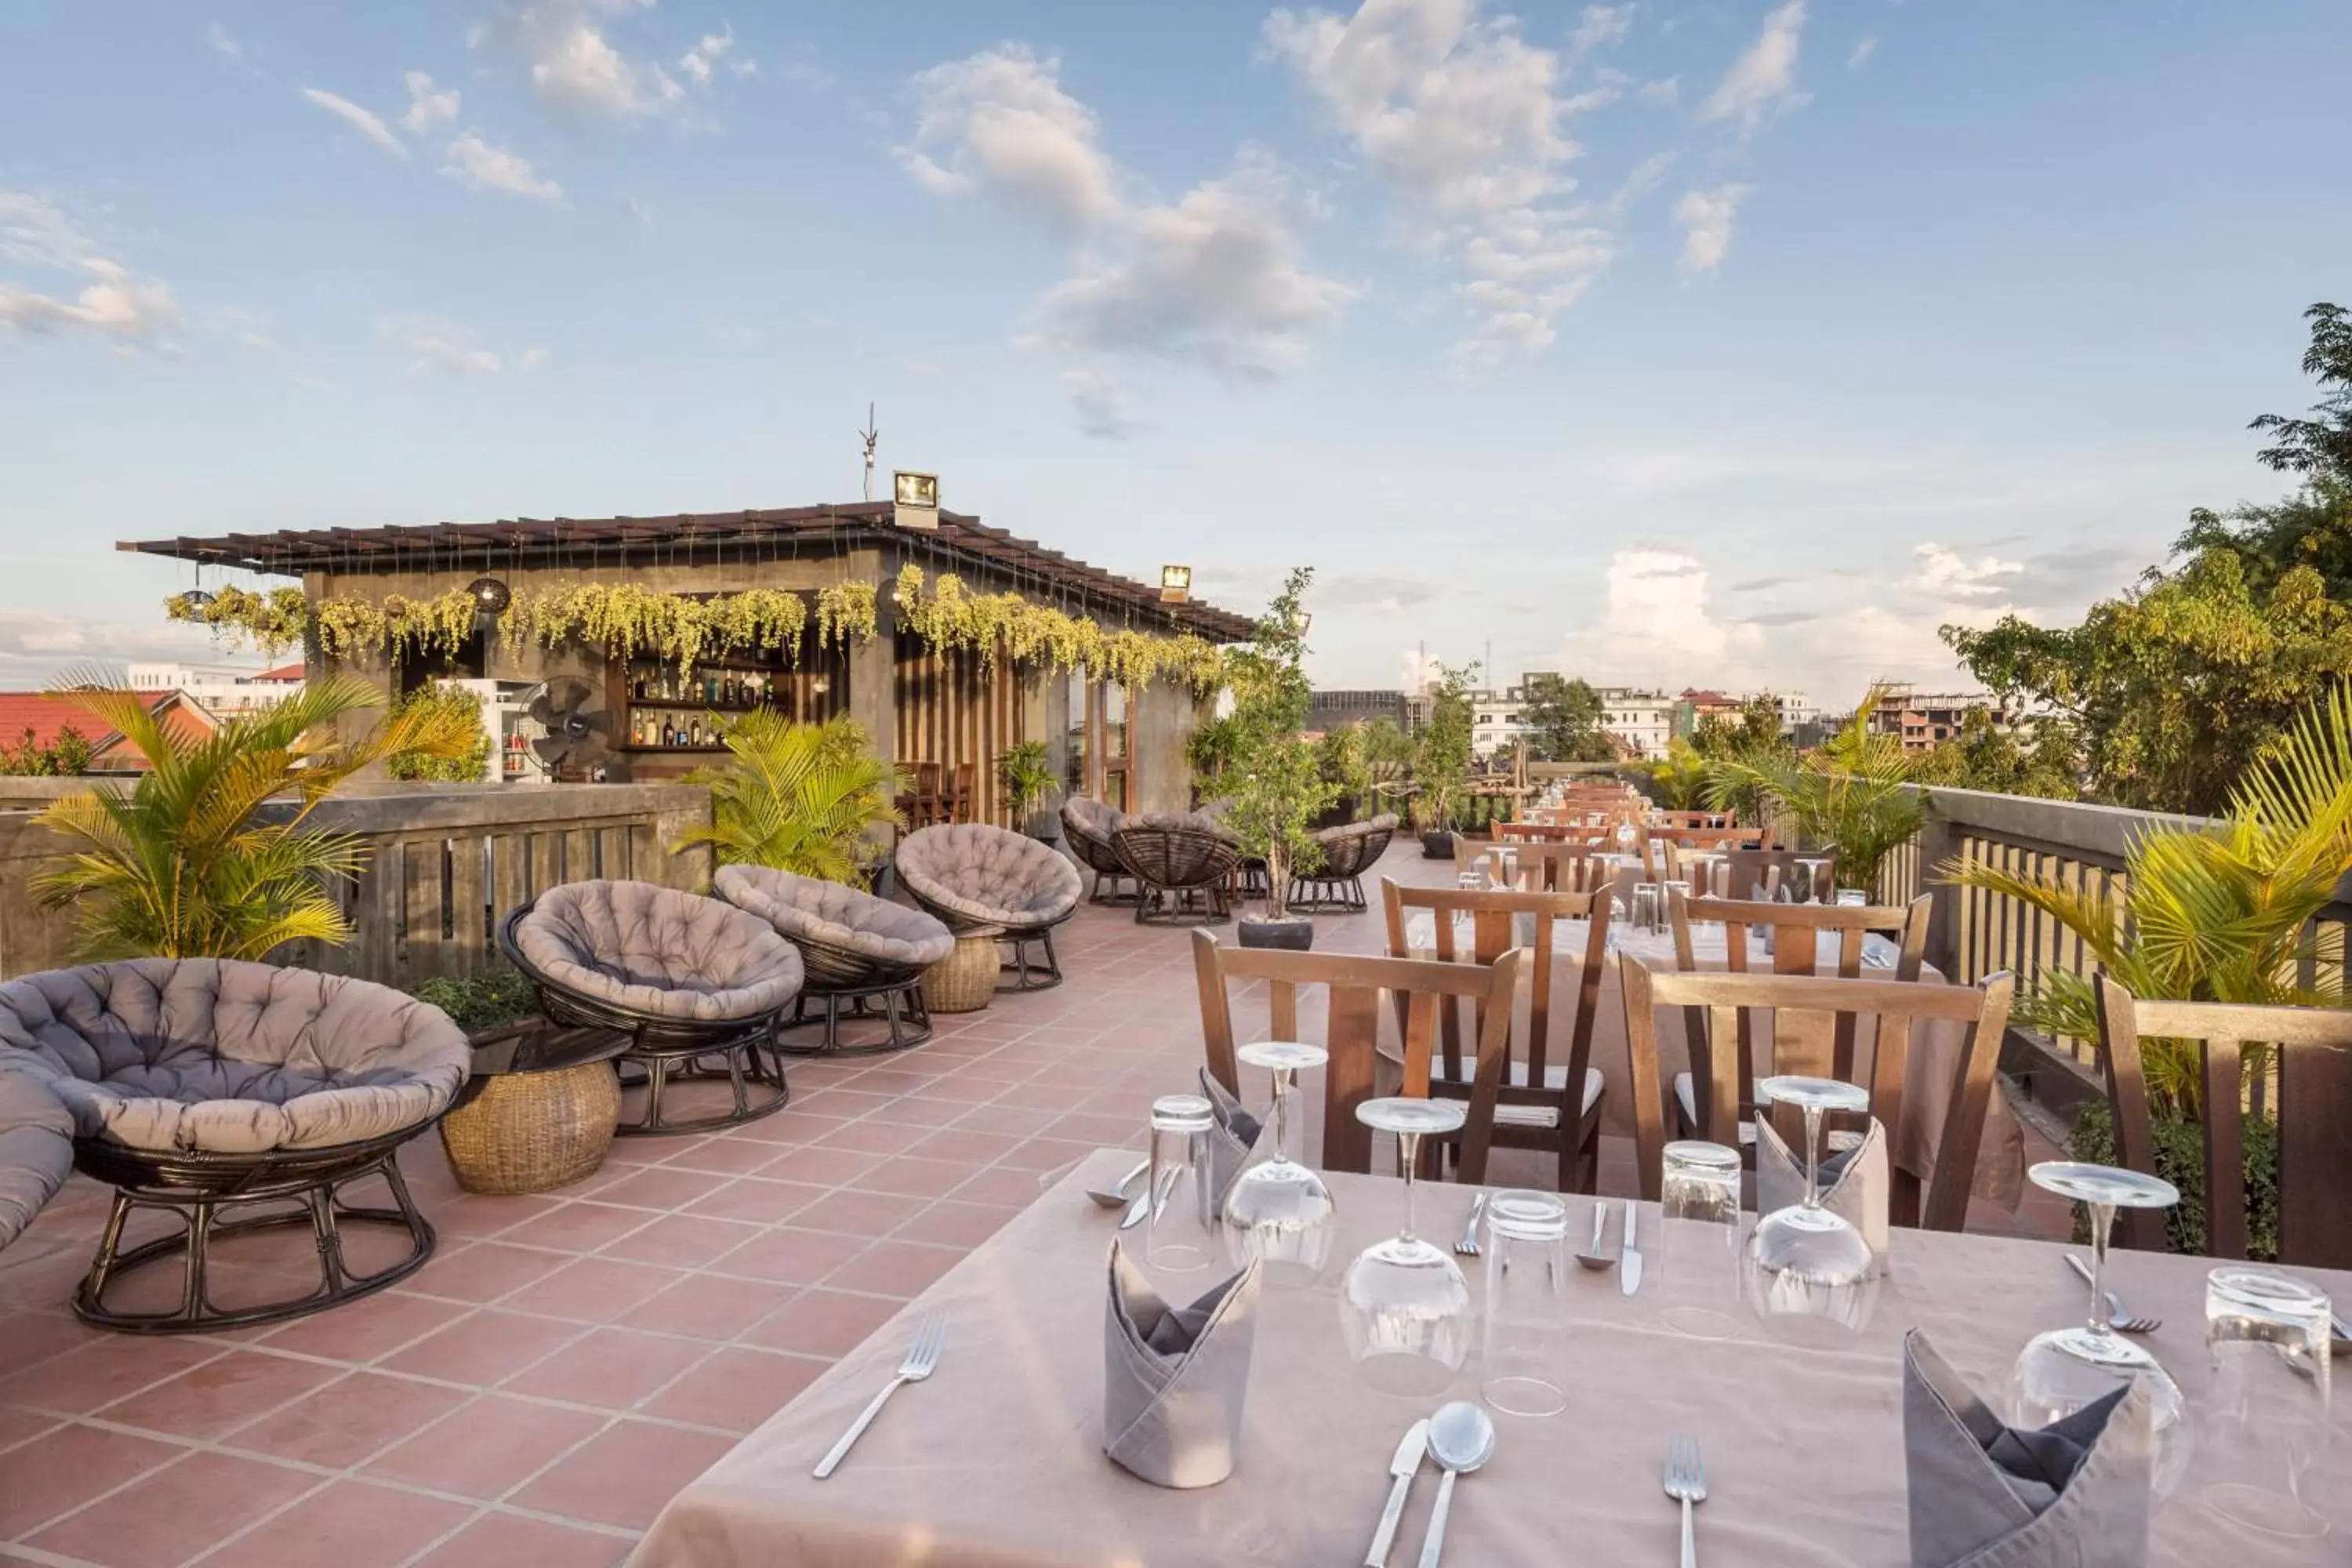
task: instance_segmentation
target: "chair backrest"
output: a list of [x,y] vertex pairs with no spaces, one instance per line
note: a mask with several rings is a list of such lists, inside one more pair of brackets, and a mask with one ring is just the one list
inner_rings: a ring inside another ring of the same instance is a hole
[[[1384,877],[1381,883],[1390,957],[1411,958],[1406,929],[1409,910],[1426,910],[1433,916],[1433,952],[1439,961],[1492,965],[1517,946],[1516,929],[1520,916],[1531,917],[1535,929],[1523,963],[1531,974],[1529,1027],[1517,1058],[1527,1062],[1527,1084],[1542,1087],[1552,1058],[1550,1032],[1554,942],[1559,921],[1590,921],[1578,983],[1577,1008],[1564,1053],[1568,1084],[1580,1087],[1596,1016],[1611,911],[1608,899],[1587,892],[1528,892],[1402,886]],[[1459,1007],[1448,1006],[1441,1014],[1441,1048],[1449,1078],[1460,1079],[1461,1037]],[[1460,943],[1456,917],[1465,910],[1470,914],[1471,942],[1466,952]],[[1475,1015],[1475,1027],[1483,1035],[1483,1009]]]
[[1381,994],[1396,995],[1402,1016],[1402,1095],[1428,1097],[1442,1004],[1450,998],[1471,997],[1480,1015],[1475,1079],[1460,1150],[1460,1180],[1483,1183],[1496,1100],[1507,1056],[1511,1012],[1521,962],[1518,952],[1507,952],[1491,966],[1367,956],[1236,948],[1225,945],[1206,931],[1195,930],[1192,939],[1207,1067],[1230,1091],[1241,1093],[1230,994],[1233,982],[1267,982],[1270,1038],[1298,1038],[1298,991],[1303,985],[1328,988],[1322,1161],[1325,1169],[1370,1173],[1372,1132],[1355,1119],[1356,1107],[1374,1095]]
[[943,770],[942,764],[936,762],[919,762],[914,764],[915,784],[917,794],[927,796],[937,796],[941,793]]
[[[1949,1085],[1951,1094],[1922,1210],[1916,1175],[1895,1166],[1889,1218],[1895,1223],[1957,1232],[1963,1225],[2014,986],[2011,974],[2000,971],[1977,987],[1780,973],[1665,971],[1634,957],[1621,963],[1627,1022],[1638,1172],[1643,1197],[1655,1200],[1661,1193],[1664,1116],[1656,1036],[1656,1007],[1675,1005],[1702,1014],[1715,1043],[1705,1079],[1694,1063],[1694,1089],[1705,1096],[1701,1136],[1736,1148],[1743,1086],[1735,1076],[1738,1053],[1721,1046],[1751,1010],[1769,1010],[1772,1071],[1860,1081],[1871,1095],[1870,1113],[1893,1133],[1900,1125],[1915,1025],[1946,1020],[1967,1026],[1966,1043]],[[1853,1021],[1865,1015],[1875,1021],[1875,1042],[1867,1079],[1833,1070],[1837,1038],[1852,1037]],[[1784,1127],[1794,1146],[1798,1132]]]
[[1520,843],[1579,841],[1591,830],[1578,826],[1530,820],[1498,822],[1493,825],[1493,837],[1498,842],[1517,842]]
[[[1527,891],[1543,893],[1582,893],[1591,890],[1601,871],[1597,857],[1609,852],[1605,847],[1581,842],[1526,842],[1484,847],[1476,855],[1485,860],[1490,879],[1500,876],[1503,851],[1507,849],[1517,863],[1517,886]],[[1588,836],[1585,830],[1579,829],[1579,838]]]
[[[2099,977],[2098,1003],[2103,1058],[2121,1165],[2156,1175],[2155,1134],[2146,1076],[2147,1042],[2192,1042],[2201,1093],[2207,1254],[2221,1258],[2245,1258],[2248,1244],[2242,1116],[2213,1112],[2245,1106],[2249,1075],[2270,1078],[2264,1088],[2277,1138],[2277,1262],[2305,1267],[2352,1268],[2352,1227],[2343,1210],[2352,1188],[2352,1014],[2341,1009],[2138,999],[2110,976]],[[2164,1214],[2157,1210],[2126,1210],[2126,1245],[2157,1251],[2165,1247]]]
[[1738,828],[1739,825],[1737,811],[1712,812],[1702,810],[1663,810],[1659,814],[1661,826],[1675,828],[1711,829],[1726,830]]

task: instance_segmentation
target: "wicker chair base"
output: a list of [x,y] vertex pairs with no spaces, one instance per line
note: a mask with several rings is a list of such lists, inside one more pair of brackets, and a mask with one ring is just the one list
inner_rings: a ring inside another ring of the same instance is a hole
[[1369,906],[1361,878],[1352,875],[1344,877],[1311,876],[1293,878],[1288,901],[1289,908],[1312,912],[1364,912]]
[[992,999],[998,977],[997,935],[990,931],[959,934],[950,957],[928,967],[921,974],[919,985],[920,1000],[927,1013],[950,1014],[973,1012],[986,1008]]
[[[907,1049],[929,1040],[934,1035],[919,973],[859,986],[833,989],[804,989],[796,1001],[794,1015],[780,1029],[796,1030],[811,1025],[810,1004],[822,1003],[824,1033],[814,1044],[779,1039],[778,1049],[789,1055],[859,1057]],[[845,1002],[851,1021],[887,1018],[887,1038],[866,1043],[841,1044],[838,1032]]]
[[[615,1064],[623,1091],[642,1089],[646,1095],[645,1111],[636,1121],[618,1122],[617,1136],[667,1136],[718,1131],[756,1121],[783,1110],[791,1100],[781,1049],[775,1037],[775,1019],[767,1019],[732,1040],[712,1045],[638,1045],[620,1057]],[[728,1110],[687,1121],[673,1121],[663,1115],[666,1089],[672,1081],[723,1079],[730,1082],[732,1104]],[[754,1100],[755,1084],[764,1091]]]
[[[85,1173],[117,1186],[114,1201],[90,1268],[71,1299],[75,1316],[96,1326],[127,1333],[168,1334],[215,1331],[287,1321],[382,1290],[416,1272],[435,1250],[436,1233],[415,1206],[395,1161],[397,1147],[424,1130],[421,1124],[383,1139],[320,1150],[282,1151],[258,1155],[155,1154],[93,1140],[77,1140],[76,1164]],[[304,1295],[231,1310],[215,1307],[208,1289],[208,1268],[213,1244],[231,1237],[299,1226],[310,1231],[320,1265],[320,1285]],[[153,1312],[121,1310],[106,1304],[109,1289],[142,1267],[177,1260],[184,1287],[177,1308]],[[355,1274],[344,1260],[341,1227],[347,1224],[383,1226],[405,1232],[411,1247],[396,1262],[370,1274]],[[123,1251],[121,1239],[132,1211],[142,1208],[168,1211],[181,1222],[183,1231]],[[352,1184],[379,1175],[387,1184],[394,1207],[362,1207],[343,1203],[340,1191]],[[291,1205],[278,1212],[224,1221],[221,1211],[265,1204]]]
[[1146,884],[1144,897],[1136,908],[1136,923],[1168,925],[1208,925],[1226,923],[1232,917],[1227,884],[1222,878],[1213,883],[1181,887],[1167,887]]
[[1266,898],[1270,891],[1268,866],[1263,859],[1252,858],[1242,861],[1237,871],[1238,884],[1237,888],[1238,895],[1244,900]]
[[[999,965],[999,985],[1003,975],[1013,976],[1010,990],[1029,991],[1052,988],[1064,983],[1053,942],[1050,926],[1024,931],[1006,931],[998,939],[1012,949],[1012,960]],[[1034,950],[1043,947],[1043,963],[1034,958]]]
[[[1123,870],[1116,871],[1095,870],[1093,874],[1093,884],[1088,902],[1108,907],[1126,907],[1140,903],[1142,897],[1141,886],[1132,875]],[[1130,884],[1122,890],[1121,883]],[[1105,891],[1107,881],[1110,890]]]
[[517,1194],[554,1190],[585,1178],[600,1167],[614,1140],[621,1106],[620,1084],[612,1063],[599,1060],[554,1070],[510,1073],[481,1079],[478,1092],[449,1111],[440,1124],[441,1140],[459,1184],[470,1193]]

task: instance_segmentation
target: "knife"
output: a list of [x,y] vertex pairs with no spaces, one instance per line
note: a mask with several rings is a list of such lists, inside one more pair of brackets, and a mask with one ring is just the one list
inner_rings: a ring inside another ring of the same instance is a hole
[[[1151,1212],[1153,1194],[1151,1186],[1147,1183],[1145,1189],[1129,1205],[1118,1226],[1122,1231],[1139,1224]],[[1174,1168],[1162,1173],[1160,1184],[1160,1193],[1162,1202],[1172,1187],[1180,1173]]]
[[1634,1203],[1627,1199],[1624,1207],[1623,1233],[1621,1247],[1620,1269],[1622,1293],[1629,1297],[1634,1295],[1641,1282],[1643,1268],[1643,1258],[1636,1244],[1637,1225]]
[[1417,1420],[1402,1438],[1390,1466],[1393,1482],[1374,1538],[1364,1561],[1365,1568],[1385,1568],[1411,1489],[1426,1450],[1429,1420]]

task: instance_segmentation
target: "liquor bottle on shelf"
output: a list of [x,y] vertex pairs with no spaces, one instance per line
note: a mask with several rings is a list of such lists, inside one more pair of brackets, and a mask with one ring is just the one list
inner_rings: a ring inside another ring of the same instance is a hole
[[670,720],[665,716],[660,735],[660,744],[666,747],[675,745],[675,737]]
[[690,721],[688,730],[688,745],[699,747],[702,743],[702,732],[699,719]]
[[772,706],[775,697],[775,681],[772,672],[768,672],[762,676],[762,693],[761,700],[763,703]]

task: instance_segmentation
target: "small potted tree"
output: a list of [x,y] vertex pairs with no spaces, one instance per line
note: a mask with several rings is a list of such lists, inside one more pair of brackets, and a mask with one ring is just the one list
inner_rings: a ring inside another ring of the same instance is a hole
[[1028,741],[1007,747],[995,760],[1010,814],[1024,834],[1044,843],[1053,843],[1059,837],[1057,817],[1043,805],[1056,784],[1048,762],[1047,749],[1042,741]]
[[1311,920],[1288,910],[1290,879],[1320,864],[1320,847],[1313,836],[1312,823],[1338,795],[1338,786],[1326,782],[1315,746],[1300,735],[1310,709],[1311,690],[1302,667],[1307,618],[1301,601],[1311,580],[1310,568],[1293,570],[1255,629],[1253,641],[1230,654],[1227,668],[1235,705],[1224,723],[1231,750],[1222,781],[1231,803],[1223,822],[1241,838],[1246,852],[1264,860],[1268,870],[1265,915],[1239,921],[1239,940],[1244,946],[1308,949],[1314,937]]
[[1472,745],[1472,709],[1470,694],[1478,665],[1455,668],[1436,664],[1439,679],[1429,720],[1415,739],[1413,774],[1418,788],[1411,808],[1413,825],[1422,840],[1425,858],[1451,858],[1454,853],[1454,833],[1462,801],[1467,793]]

